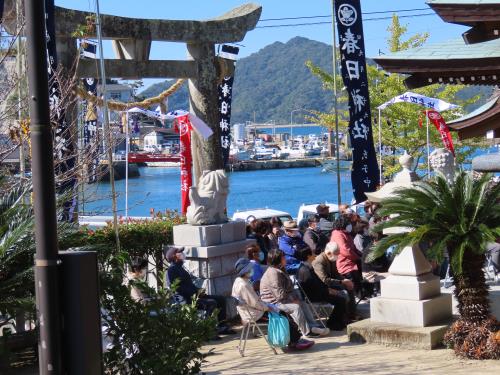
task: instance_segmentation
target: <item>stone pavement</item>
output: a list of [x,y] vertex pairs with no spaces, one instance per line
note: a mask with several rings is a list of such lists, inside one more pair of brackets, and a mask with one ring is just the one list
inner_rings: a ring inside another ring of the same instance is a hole
[[214,354],[207,357],[203,370],[205,375],[228,374],[264,374],[268,375],[295,374],[322,374],[335,375],[342,374],[371,375],[392,374],[416,374],[421,375],[428,374],[479,375],[500,374],[500,361],[474,361],[457,359],[451,350],[446,349],[428,350],[410,350],[371,344],[353,344],[349,342],[345,332],[332,332],[328,337],[316,339],[316,343],[310,350],[285,354],[281,352],[276,355],[269,349],[262,338],[249,338],[244,358],[240,357],[236,347],[239,341],[239,335],[228,336],[219,342],[212,342],[203,348],[204,352],[213,348]]

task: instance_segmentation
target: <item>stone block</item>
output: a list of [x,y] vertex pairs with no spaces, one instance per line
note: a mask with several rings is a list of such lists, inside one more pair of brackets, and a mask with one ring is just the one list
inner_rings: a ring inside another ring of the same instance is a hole
[[[245,251],[246,247],[250,244],[254,243],[254,240],[249,239],[245,239],[245,240],[211,246],[206,246],[186,245],[185,248],[186,248],[185,253],[188,258],[209,258],[223,256],[229,254],[239,254]],[[178,245],[176,242],[176,246]]]
[[392,275],[381,281],[381,297],[392,299],[415,300],[420,300],[429,299],[439,295],[440,293],[440,282],[439,277],[431,273],[415,277],[413,276],[402,276]]
[[366,319],[347,325],[347,336],[351,342],[372,343],[415,349],[424,349],[429,350],[434,349],[442,345],[442,340],[445,333],[449,326],[450,322],[424,327],[411,327],[400,325],[387,323],[375,322],[370,319]]
[[185,263],[184,261],[184,266],[188,271],[190,273],[197,277],[202,277],[203,271],[203,265],[201,260],[195,259],[186,259]]
[[173,227],[173,239],[176,246],[211,246],[221,244],[221,229],[220,225],[210,225],[198,226],[185,224],[183,225],[178,225]]
[[234,266],[239,257],[237,252],[236,254],[230,254],[220,257],[221,269],[221,274],[224,275],[230,275],[235,273],[235,269]]
[[213,278],[218,277],[224,275],[224,274],[221,267],[221,260],[220,256],[215,258],[211,258],[206,260],[207,266],[207,278]]
[[444,294],[431,299],[417,301],[411,300],[391,299],[380,297],[370,299],[370,317],[373,322],[389,323],[413,327],[426,327],[451,318],[452,312],[451,295]]
[[224,276],[213,279],[214,283],[214,294],[218,295],[229,296],[231,295],[232,287],[232,280],[230,275],[226,275],[228,276]]
[[231,222],[220,224],[220,229],[221,243],[226,243],[245,240],[246,236],[246,223],[243,221],[231,221]]

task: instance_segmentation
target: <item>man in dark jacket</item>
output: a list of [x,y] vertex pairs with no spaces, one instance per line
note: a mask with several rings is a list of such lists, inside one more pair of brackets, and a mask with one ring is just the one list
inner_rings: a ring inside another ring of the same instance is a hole
[[326,245],[329,241],[329,237],[323,234],[319,229],[319,221],[320,219],[318,215],[311,215],[307,218],[308,226],[305,232],[303,237],[303,241],[307,244],[314,254],[318,255],[324,251]]
[[218,318],[219,326],[218,333],[224,334],[226,333],[230,334],[235,332],[221,324],[226,318],[226,300],[224,296],[210,295],[205,295],[204,290],[195,286],[189,273],[183,266],[185,258],[184,248],[169,247],[165,255],[167,260],[170,264],[167,270],[167,286],[173,285],[175,281],[177,285],[176,293],[184,298],[187,303],[191,303],[194,297],[198,294],[197,307],[207,313],[210,316],[217,307],[218,311]]
[[312,263],[315,272],[319,279],[329,287],[337,290],[342,291],[342,296],[347,300],[347,314],[350,320],[357,319],[356,308],[356,304],[354,292],[354,285],[352,281],[341,276],[336,267],[336,260],[339,254],[339,246],[334,242],[329,242],[326,246],[325,251],[318,256],[316,258]]
[[341,291],[329,287],[321,281],[314,271],[312,264],[316,256],[312,252],[310,248],[306,247],[301,249],[297,252],[298,258],[302,261],[297,273],[297,279],[303,291],[311,302],[326,302],[333,305],[334,309],[327,322],[327,326],[333,330],[343,330],[346,325],[346,299],[341,296]]

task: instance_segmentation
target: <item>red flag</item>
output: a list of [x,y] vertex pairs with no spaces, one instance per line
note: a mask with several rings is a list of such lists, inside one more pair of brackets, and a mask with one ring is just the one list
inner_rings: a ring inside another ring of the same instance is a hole
[[442,141],[446,149],[452,152],[453,156],[455,156],[455,154],[451,135],[448,127],[444,120],[440,114],[440,113],[434,110],[427,110],[426,113],[427,117],[432,121],[436,128],[440,133]]
[[420,114],[418,121],[419,127],[422,128],[423,124],[422,116]]
[[191,130],[192,128],[189,119],[189,114],[177,117],[174,126],[175,131],[180,134],[180,158],[181,180],[181,211],[184,216],[190,203],[189,198],[189,192],[192,185],[192,165],[191,142]]

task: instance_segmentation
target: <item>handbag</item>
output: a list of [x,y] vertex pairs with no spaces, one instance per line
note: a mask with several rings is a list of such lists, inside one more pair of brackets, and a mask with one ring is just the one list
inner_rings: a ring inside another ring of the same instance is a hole
[[287,319],[283,316],[278,313],[271,312],[269,313],[268,332],[268,339],[271,345],[275,347],[284,347],[288,345],[290,341],[290,332],[289,323]]

